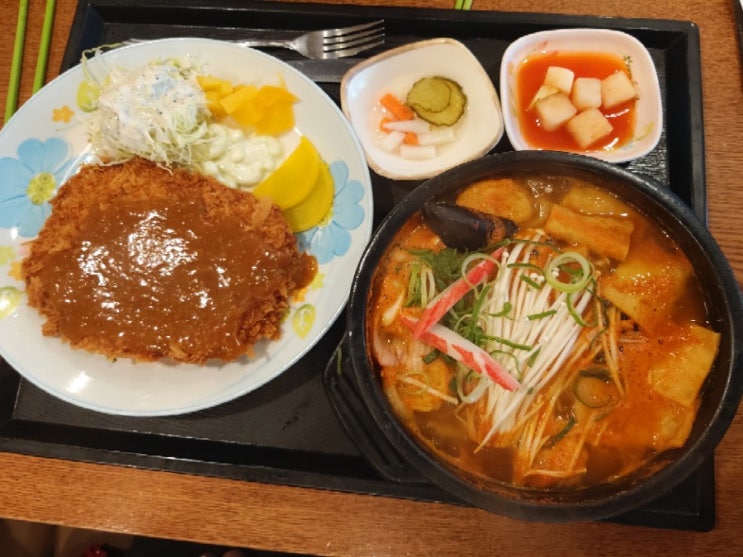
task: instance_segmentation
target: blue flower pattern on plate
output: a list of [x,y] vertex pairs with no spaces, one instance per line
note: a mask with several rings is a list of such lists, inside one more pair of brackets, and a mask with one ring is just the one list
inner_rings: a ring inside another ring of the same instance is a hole
[[351,235],[349,231],[357,228],[364,220],[365,216],[364,209],[358,204],[364,196],[364,188],[358,180],[349,180],[348,166],[342,161],[335,161],[330,165],[330,169],[336,189],[329,222],[318,227],[313,228],[299,235],[299,243],[317,258],[319,264],[327,263],[335,257],[343,256],[351,246]]
[[33,237],[37,235],[51,210],[49,202],[62,182],[73,161],[70,157],[72,150],[68,142],[60,138],[51,138],[44,142],[36,138],[31,138],[22,142],[17,149],[17,158],[7,157],[0,158],[0,175],[4,178],[0,191],[0,228],[17,228],[18,234],[24,237]]

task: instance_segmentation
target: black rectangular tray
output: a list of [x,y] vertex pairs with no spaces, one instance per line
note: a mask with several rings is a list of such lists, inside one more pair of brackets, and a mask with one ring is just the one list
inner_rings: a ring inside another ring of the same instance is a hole
[[[343,317],[304,358],[272,382],[239,399],[208,410],[181,416],[154,418],[133,418],[101,414],[75,407],[53,397],[21,378],[6,362],[0,360],[0,450],[42,456],[377,495],[457,503],[455,498],[423,480],[392,481],[378,474],[337,419],[322,374],[343,335]],[[77,63],[85,49],[134,37],[200,36],[227,39],[250,36],[250,29],[311,29],[342,26],[378,18],[386,19],[387,48],[425,38],[448,36],[464,42],[479,59],[497,87],[500,61],[507,44],[524,34],[557,27],[593,27],[619,29],[632,34],[648,47],[658,70],[665,111],[665,129],[658,147],[651,154],[623,166],[634,172],[646,174],[671,188],[706,223],[706,202],[699,41],[698,27],[688,22],[534,14],[216,0],[205,5],[195,0],[138,1],[134,0],[80,0],[63,60],[63,70]],[[712,457],[683,483],[654,502],[610,520],[620,523],[699,531],[712,530],[715,518],[714,469]],[[361,57],[335,63],[307,61],[292,51],[270,50],[273,54],[300,68],[338,102],[340,76]],[[372,174],[376,223],[416,184],[412,182],[395,182]],[[495,151],[511,150],[505,137]]]

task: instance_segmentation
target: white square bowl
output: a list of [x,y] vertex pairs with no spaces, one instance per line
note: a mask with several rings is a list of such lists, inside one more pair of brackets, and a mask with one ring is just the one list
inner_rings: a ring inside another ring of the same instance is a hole
[[511,43],[504,53],[500,70],[500,92],[503,108],[504,125],[507,136],[515,150],[533,150],[541,147],[529,143],[523,136],[518,114],[524,109],[519,105],[516,78],[521,65],[529,56],[555,52],[584,52],[613,54],[624,60],[638,92],[635,109],[634,131],[631,139],[622,145],[606,149],[591,149],[581,150],[576,148],[574,152],[588,155],[614,163],[626,162],[644,156],[655,148],[660,139],[663,127],[663,111],[659,84],[656,69],[648,50],[635,38],[623,32],[605,29],[574,28],[543,31],[524,36]]
[[[397,180],[409,180],[426,179],[455,166],[483,155],[490,151],[502,137],[504,128],[499,99],[492,81],[475,56],[460,42],[447,38],[436,38],[402,46],[377,55],[356,65],[344,75],[341,85],[341,108],[351,123],[363,147],[369,167],[380,175]],[[464,116],[454,125],[456,139],[440,149],[435,158],[424,160],[411,160],[386,151],[380,145],[379,123],[382,109],[378,101],[387,91],[402,99],[416,81],[426,76],[444,76],[459,83],[467,99]]]

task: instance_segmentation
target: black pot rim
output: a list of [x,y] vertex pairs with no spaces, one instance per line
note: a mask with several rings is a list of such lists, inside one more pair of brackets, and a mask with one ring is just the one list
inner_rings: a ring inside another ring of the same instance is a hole
[[[347,312],[347,340],[354,377],[374,421],[400,455],[435,484],[466,502],[480,508],[513,518],[549,522],[588,521],[609,518],[647,503],[677,485],[698,468],[720,442],[735,416],[743,391],[743,297],[732,269],[713,237],[685,203],[667,188],[653,180],[592,157],[561,152],[539,151],[520,151],[490,155],[456,167],[428,180],[410,192],[385,218],[374,233],[360,261],[352,286]],[[713,272],[715,283],[710,283],[725,308],[721,316],[723,328],[730,334],[716,361],[716,374],[723,373],[719,403],[694,440],[673,453],[677,458],[635,484],[629,479],[573,492],[552,492],[545,498],[546,491],[525,490],[504,485],[496,491],[482,488],[474,482],[462,477],[427,452],[406,430],[395,417],[379,385],[366,346],[365,316],[368,292],[376,265],[395,232],[427,199],[440,193],[464,174],[469,182],[489,174],[522,168],[526,165],[531,171],[545,169],[556,174],[562,169],[573,172],[577,166],[581,173],[628,186],[639,193],[651,208],[657,209],[662,227],[684,231],[681,241],[684,251],[700,254]]]

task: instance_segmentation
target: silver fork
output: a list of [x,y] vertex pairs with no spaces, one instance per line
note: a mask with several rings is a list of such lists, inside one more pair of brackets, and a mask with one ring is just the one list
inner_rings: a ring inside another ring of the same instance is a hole
[[289,48],[309,58],[320,59],[330,59],[348,57],[383,44],[385,39],[384,20],[378,20],[373,22],[341,28],[312,31],[298,35],[288,32],[270,30],[262,31],[252,31],[252,38],[233,41],[241,46],[254,47],[263,46]]
[[[372,22],[348,27],[304,32],[263,29],[254,29],[249,31],[251,38],[230,40],[234,44],[247,47],[275,47],[291,49],[311,59],[333,59],[349,57],[377,46],[384,44],[385,38],[384,20],[377,20]],[[108,46],[112,48],[145,42],[152,39],[131,38]]]

